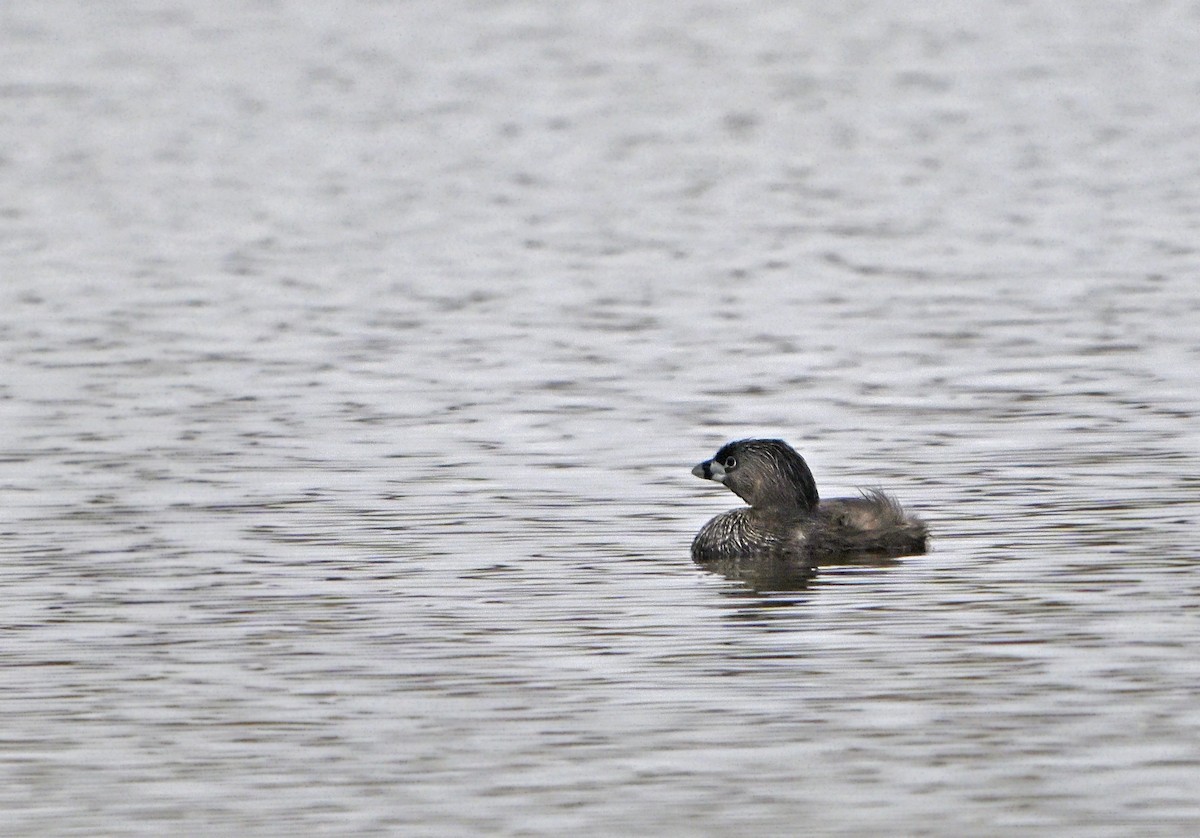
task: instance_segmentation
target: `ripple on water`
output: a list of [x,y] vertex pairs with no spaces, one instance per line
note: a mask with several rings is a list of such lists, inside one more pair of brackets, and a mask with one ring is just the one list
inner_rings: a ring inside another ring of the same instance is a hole
[[[908,3],[795,8],[763,0],[728,8],[652,2],[613,19],[582,3],[547,11],[512,1],[460,10],[443,2],[339,7],[212,3],[183,12],[147,3],[62,16],[51,3],[12,9],[0,96],[1,150],[0,426],[0,651],[5,663],[0,798],[8,834],[607,834],[974,833],[1192,834],[1200,825],[1196,602],[1198,293],[1194,290],[1196,15],[1188,4],[1094,4],[1085,19],[1066,7],[976,4],[968,16]],[[702,522],[738,501],[687,472],[724,440],[784,436],[804,453],[827,497],[881,485],[931,524],[932,552],[887,563],[828,565],[801,590],[759,591],[692,565],[687,547]]]

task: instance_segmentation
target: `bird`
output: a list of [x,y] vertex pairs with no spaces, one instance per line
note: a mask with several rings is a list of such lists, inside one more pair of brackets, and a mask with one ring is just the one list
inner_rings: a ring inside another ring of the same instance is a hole
[[694,466],[693,475],[723,484],[750,505],[716,515],[699,530],[691,546],[692,559],[703,566],[724,565],[724,569],[740,573],[753,563],[772,565],[779,571],[808,574],[823,561],[856,556],[886,558],[925,553],[929,532],[923,520],[905,512],[894,498],[877,489],[860,490],[860,497],[821,500],[810,468],[800,454],[782,439],[743,439],[724,444],[713,457]]

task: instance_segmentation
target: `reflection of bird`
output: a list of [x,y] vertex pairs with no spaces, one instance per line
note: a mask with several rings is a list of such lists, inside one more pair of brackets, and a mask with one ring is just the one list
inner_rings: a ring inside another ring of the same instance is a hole
[[783,440],[749,439],[728,443],[711,459],[694,466],[692,474],[724,484],[751,506],[740,508],[717,515],[700,530],[692,543],[692,558],[700,564],[758,558],[780,560],[787,564],[812,565],[823,559],[859,554],[894,556],[924,553],[928,531],[922,520],[905,514],[899,503],[879,490],[865,490],[860,497],[821,501],[812,474],[803,458]]

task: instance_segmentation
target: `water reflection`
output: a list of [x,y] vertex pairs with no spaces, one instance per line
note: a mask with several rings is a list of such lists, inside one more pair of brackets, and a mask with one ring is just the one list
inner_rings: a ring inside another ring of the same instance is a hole
[[859,553],[822,558],[819,563],[804,563],[768,556],[741,556],[700,564],[703,569],[741,583],[754,593],[768,593],[806,590],[821,576],[821,568],[869,568],[882,569],[895,567],[903,562],[902,558]]
[[703,568],[732,580],[742,582],[754,592],[796,591],[806,589],[818,570],[810,565],[772,556],[735,556],[702,564]]

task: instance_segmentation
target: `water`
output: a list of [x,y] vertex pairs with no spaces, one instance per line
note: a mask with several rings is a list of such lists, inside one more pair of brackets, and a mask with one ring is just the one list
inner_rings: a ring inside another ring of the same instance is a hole
[[[190,8],[147,2],[7,4],[0,12],[0,429],[0,661],[0,813],[4,835],[319,834],[972,834],[1181,835],[1200,828],[1200,678],[1197,555],[1200,161],[1199,9],[1190,3],[746,3],[211,3]],[[804,590],[760,591],[692,566],[687,547],[700,524],[738,499],[688,472],[726,439],[782,435],[806,455],[826,496],[882,485],[932,525],[932,553],[891,564],[828,567]]]

